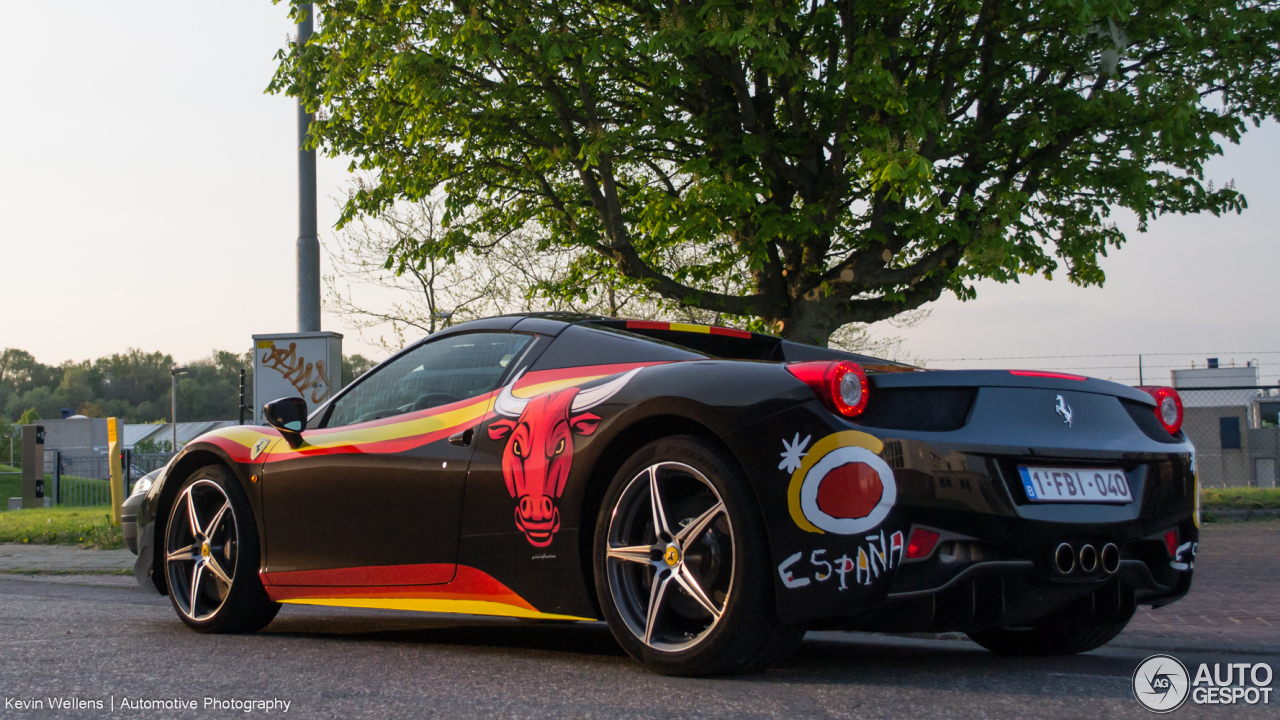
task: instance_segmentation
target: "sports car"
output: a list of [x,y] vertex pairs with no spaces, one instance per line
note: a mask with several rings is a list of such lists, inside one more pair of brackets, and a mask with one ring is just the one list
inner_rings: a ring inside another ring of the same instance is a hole
[[810,628],[894,632],[962,631],[992,652],[1015,655],[1076,653],[1099,647],[1121,632],[1139,604],[1161,606],[1182,597],[1190,587],[1199,526],[1194,451],[1181,429],[1182,402],[1171,388],[1137,388],[1066,373],[1011,370],[929,370],[724,327],[558,314],[531,314],[475,320],[436,333],[394,355],[318,408],[292,397],[266,404],[267,425],[217,429],[189,443],[145,493],[137,513],[137,581],[169,596],[180,620],[200,632],[252,632],[267,626],[283,604],[397,609],[558,621],[605,621],[621,646],[646,668],[670,675],[707,675],[755,671],[785,656]]

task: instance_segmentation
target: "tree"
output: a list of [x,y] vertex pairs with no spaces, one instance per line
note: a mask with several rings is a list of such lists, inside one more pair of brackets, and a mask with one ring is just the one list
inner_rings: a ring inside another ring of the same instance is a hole
[[[364,336],[367,331],[389,329],[391,334],[368,338],[384,349],[395,350],[406,345],[406,332],[428,334],[449,325],[482,317],[519,312],[564,311],[644,318],[672,315],[690,321],[689,311],[671,313],[659,297],[636,285],[620,285],[608,266],[581,262],[582,249],[550,247],[535,228],[526,228],[500,239],[478,238],[448,261],[427,256],[420,265],[408,264],[398,272],[390,260],[404,247],[424,248],[446,242],[447,229],[439,222],[445,211],[442,199],[431,197],[415,202],[396,203],[371,216],[360,216],[324,244],[334,272],[326,277],[325,310],[341,315]],[[591,288],[594,292],[570,295],[557,292],[571,272],[576,275],[573,283]],[[361,180],[353,185],[353,193],[369,186]],[[378,289],[372,293],[361,292],[361,286]]]
[[[1160,214],[1241,211],[1246,201],[1233,187],[1208,187],[1202,165],[1253,123],[1275,117],[1280,95],[1276,2],[1261,0],[878,1],[705,0],[690,2],[397,1],[323,0],[315,4],[322,26],[308,43],[284,48],[271,90],[297,96],[318,114],[310,142],[375,174],[377,183],[350,198],[340,223],[442,190],[447,198],[445,242],[397,247],[394,260],[402,269],[455,258],[479,237],[502,238],[533,223],[547,232],[547,247],[587,250],[575,259],[584,268],[603,260],[620,278],[680,304],[750,319],[795,340],[822,343],[839,325],[885,319],[950,293],[969,299],[975,280],[1064,271],[1069,281],[1086,286],[1105,281],[1097,259],[1126,240],[1109,218],[1115,207],[1136,212],[1142,229]],[[704,251],[698,264],[664,269],[662,253],[693,244]],[[571,272],[555,290],[569,297],[592,292]],[[711,282],[727,276],[741,291],[719,292]]]
[[[523,230],[498,242],[486,238],[448,262],[430,260],[397,275],[389,261],[400,246],[422,247],[442,242],[447,231],[437,220],[443,213],[442,200],[432,197],[413,203],[399,202],[371,216],[360,216],[324,244],[334,273],[326,276],[325,309],[342,316],[360,333],[389,326],[391,337],[381,333],[372,342],[392,352],[403,347],[414,329],[427,335],[453,323],[500,314],[559,310],[603,315],[745,326],[743,319],[671,302],[636,284],[620,283],[609,265],[585,249],[549,247],[536,231]],[[866,325],[851,323],[831,334],[832,346],[892,359],[911,360],[899,338],[875,338]],[[700,263],[701,246],[687,244],[667,250],[659,259],[663,268],[672,269]],[[888,320],[893,326],[914,326],[929,314],[921,309]],[[556,292],[569,274],[576,274],[575,283],[589,290],[572,296]],[[720,292],[741,292],[732,276],[715,279]],[[344,365],[344,386],[354,378]],[[376,288],[378,292],[362,293],[359,286]],[[359,180],[352,190],[368,186]]]
[[170,370],[176,365],[171,356],[160,352],[147,353],[137,348],[129,348],[125,354],[116,354],[98,359],[93,366],[100,376],[101,396],[108,400],[122,400],[131,405],[139,405],[145,402],[163,399],[167,404],[171,382]]
[[0,386],[8,389],[16,395],[28,392],[36,387],[57,385],[62,373],[59,368],[38,363],[29,352],[13,348],[6,348],[0,355]]
[[68,407],[77,409],[90,403],[93,398],[100,395],[100,388],[95,386],[99,384],[95,382],[96,378],[91,363],[87,362],[80,363],[65,362],[62,367],[62,378],[56,390]]
[[343,355],[342,362],[342,386],[345,387],[376,365],[374,361],[367,358],[359,354],[352,355]]

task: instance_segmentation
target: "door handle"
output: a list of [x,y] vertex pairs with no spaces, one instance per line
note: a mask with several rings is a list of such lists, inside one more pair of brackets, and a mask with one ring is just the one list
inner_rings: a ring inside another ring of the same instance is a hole
[[474,437],[475,433],[474,427],[468,429],[450,436],[447,440],[452,444],[462,447],[466,447],[470,445]]

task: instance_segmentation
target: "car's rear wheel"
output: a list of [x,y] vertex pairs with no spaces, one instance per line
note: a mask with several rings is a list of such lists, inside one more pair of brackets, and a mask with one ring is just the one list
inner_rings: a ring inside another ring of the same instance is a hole
[[1134,610],[1132,606],[1118,617],[1074,623],[1064,622],[1057,618],[1022,627],[1004,628],[1000,627],[966,633],[970,639],[994,653],[1011,656],[1050,656],[1076,654],[1093,650],[1107,643],[1122,632],[1132,617]]
[[181,486],[171,509],[165,532],[164,563],[170,598],[180,618],[196,631],[214,633],[254,632],[264,627],[276,616],[280,606],[268,597],[258,575],[260,547],[250,505],[233,474],[223,466],[207,466],[196,471]]
[[701,676],[758,670],[781,658],[803,638],[804,625],[780,623],[775,607],[763,521],[745,479],[722,450],[699,438],[682,436],[662,439],[643,447],[620,469],[606,493],[597,524],[594,547],[595,582],[600,603],[613,634],[628,653],[651,670],[670,675]]

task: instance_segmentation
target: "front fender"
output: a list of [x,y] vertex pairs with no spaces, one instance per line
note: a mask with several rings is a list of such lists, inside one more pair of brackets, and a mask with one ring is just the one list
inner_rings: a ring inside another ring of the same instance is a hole
[[[255,470],[254,447],[259,439],[267,438],[267,448],[282,437],[273,428],[242,426],[233,426],[206,433],[187,444],[156,479],[139,507],[137,521],[139,550],[134,569],[135,578],[141,587],[153,589],[163,595],[168,593],[164,574],[154,571],[163,566],[162,543],[157,542],[156,535],[182,482],[201,467],[216,464],[224,465],[233,472],[248,496],[260,536],[265,538],[259,488],[250,479]],[[259,449],[257,457],[265,457],[267,453]]]

